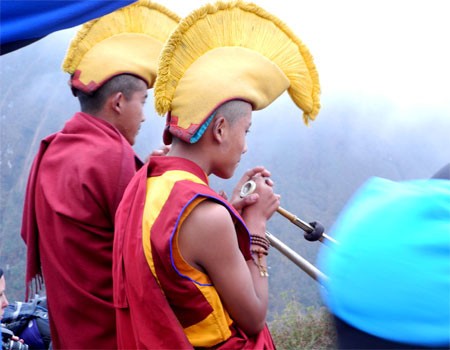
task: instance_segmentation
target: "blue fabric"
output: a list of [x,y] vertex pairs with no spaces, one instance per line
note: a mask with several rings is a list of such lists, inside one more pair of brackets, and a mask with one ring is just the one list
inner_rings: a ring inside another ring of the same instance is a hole
[[37,294],[35,298],[28,302],[23,302],[17,301],[7,306],[2,319],[1,320],[4,325],[16,335],[23,339],[30,349],[47,349],[50,342],[50,334],[49,321],[46,302],[46,297],[39,297]]
[[340,244],[330,247],[322,246],[318,256],[318,267],[330,279],[323,281],[325,287],[322,291],[323,300],[332,313],[354,327],[375,336],[402,343],[426,346],[450,346],[450,181],[437,179],[395,182],[379,178],[372,178],[361,187],[349,202],[330,231],[330,235],[337,239]]
[[0,9],[0,32],[1,50],[2,54],[19,48],[35,41],[53,32],[82,24],[92,19],[100,17],[117,9],[132,3],[137,0],[76,0],[78,1],[66,0],[41,1],[33,0],[1,0]]
[[216,114],[216,110],[215,112],[211,114],[211,116],[207,118],[207,119],[199,128],[191,138],[190,141],[191,144],[196,143],[202,136],[213,119]]
[[30,320],[25,328],[20,335],[20,338],[24,340],[25,344],[26,344],[32,349],[46,349],[44,342],[38,328],[36,320]]

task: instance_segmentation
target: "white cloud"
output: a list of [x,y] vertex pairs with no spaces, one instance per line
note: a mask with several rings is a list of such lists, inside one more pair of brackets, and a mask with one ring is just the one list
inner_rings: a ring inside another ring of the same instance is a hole
[[[450,31],[450,21],[448,21],[448,2],[444,0],[391,0],[342,0],[338,1],[326,0],[307,1],[277,0],[255,0],[253,2],[278,17],[288,25],[308,47],[313,55],[319,72],[323,94],[344,93],[383,96],[404,107],[431,106],[449,109],[450,49],[447,38]],[[183,16],[209,1],[199,0],[166,0],[164,5]]]

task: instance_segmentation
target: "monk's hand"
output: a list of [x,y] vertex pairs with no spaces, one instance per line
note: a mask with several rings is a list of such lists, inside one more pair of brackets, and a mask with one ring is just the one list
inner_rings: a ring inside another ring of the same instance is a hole
[[148,161],[150,157],[155,156],[163,156],[167,155],[167,154],[170,150],[170,145],[164,145],[160,148],[152,151],[148,157],[147,156],[146,161]]
[[249,194],[243,197],[257,196],[257,198],[252,205],[248,205],[243,208],[241,214],[247,225],[251,222],[256,224],[267,221],[280,206],[280,195],[275,193],[274,192],[273,181],[260,173],[258,173],[251,178],[255,186],[249,190]]
[[264,179],[267,185],[273,186],[273,182],[270,178],[270,173],[265,167],[261,166],[257,166],[245,172],[239,181],[234,189],[231,197],[230,202],[237,211],[242,215],[242,210],[248,206],[255,204],[258,200],[259,196],[256,192],[243,197],[240,196],[241,190],[243,186],[246,182],[255,178],[260,177]]
[[221,190],[218,192],[220,196],[226,200],[228,200],[228,196],[224,190]]

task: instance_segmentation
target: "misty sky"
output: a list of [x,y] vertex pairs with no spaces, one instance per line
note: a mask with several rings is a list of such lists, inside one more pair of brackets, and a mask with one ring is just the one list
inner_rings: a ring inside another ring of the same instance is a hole
[[[446,0],[364,0],[342,0],[338,1],[326,0],[309,1],[301,0],[255,0],[254,2],[286,23],[311,51],[318,69],[323,98],[336,94],[362,94],[374,96],[386,96],[403,110],[421,107],[445,109],[450,113],[449,93],[450,69],[450,46],[447,41],[450,30]],[[202,0],[160,0],[161,3],[179,15],[184,16],[208,1]],[[66,38],[70,38],[75,29],[67,30]]]
[[[450,94],[449,90],[450,72],[450,46],[447,41],[450,30],[446,0],[391,0],[342,0],[338,1],[324,0],[311,1],[299,0],[255,0],[254,2],[286,23],[310,50],[316,64],[321,85],[322,112],[318,117],[319,124],[327,109],[338,103],[367,104],[367,101],[389,101],[390,111],[380,109],[379,113],[384,122],[393,124],[412,123],[416,120],[421,122],[425,119],[444,128],[450,128]],[[161,0],[160,2],[182,17],[208,1],[202,0]],[[78,27],[49,35],[41,41],[53,42],[53,47],[58,47],[60,52],[66,48]],[[282,103],[291,103],[289,99],[284,98],[274,102],[273,108]],[[155,113],[151,102],[148,106],[150,116]],[[0,90],[6,87],[9,82],[0,81]],[[54,69],[60,72],[60,65]],[[62,79],[66,79],[65,75],[61,74]],[[297,112],[293,104],[291,108]]]
[[[450,71],[450,48],[448,37],[450,26],[448,19],[448,2],[444,0],[419,1],[415,0],[369,0],[365,1],[351,0],[333,1],[329,0],[307,1],[277,0],[255,0],[254,2],[286,23],[309,48],[316,62],[324,95],[338,91],[345,93],[372,94],[378,96],[388,96],[402,108],[414,108],[418,106],[429,106],[433,108],[445,108],[450,112],[450,93],[449,89]],[[167,0],[162,2],[172,10],[182,16],[206,2],[202,0]]]

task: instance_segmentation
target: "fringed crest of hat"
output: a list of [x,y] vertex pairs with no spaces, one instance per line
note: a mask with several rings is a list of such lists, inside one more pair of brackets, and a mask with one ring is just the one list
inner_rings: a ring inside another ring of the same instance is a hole
[[120,74],[129,74],[137,76],[146,81],[148,88],[152,87],[156,78],[158,59],[165,41],[179,22],[180,17],[160,4],[145,0],[140,0],[136,2],[97,19],[85,23],[77,33],[70,45],[62,66],[63,70],[71,75],[70,81],[72,88],[78,89],[86,93],[91,93],[96,90],[111,78]]
[[320,108],[320,85],[315,65],[308,49],[283,22],[255,4],[238,1],[225,2],[220,1],[213,4],[207,4],[194,11],[188,16],[182,19],[167,41],[162,52],[154,89],[156,110],[161,115],[169,112],[167,129],[172,134],[188,142],[196,131],[221,103],[234,99],[241,99],[250,102],[255,110],[263,109],[287,90],[292,100],[303,112],[303,119],[306,124],[317,116]]

